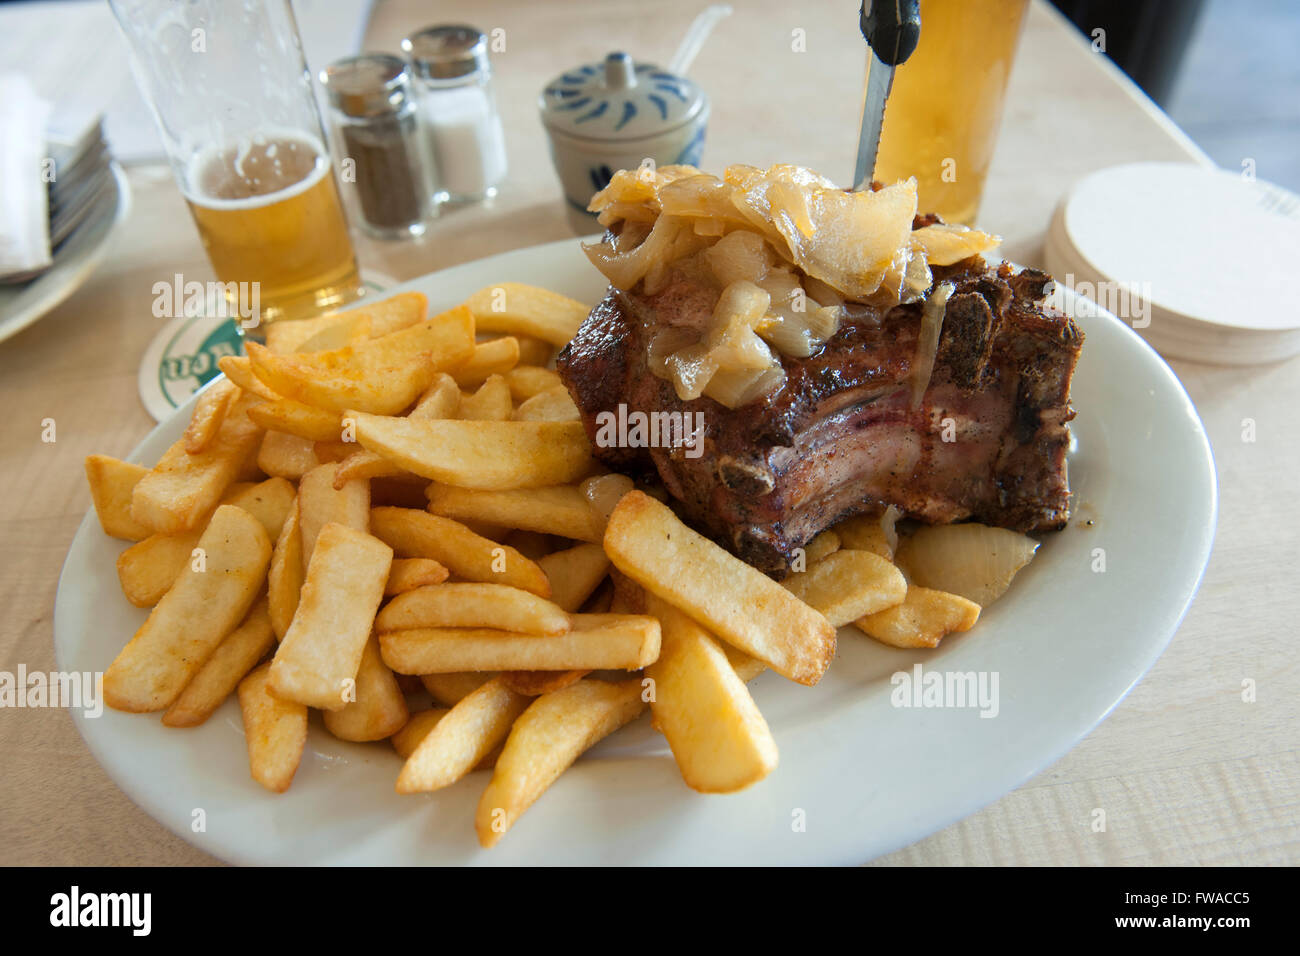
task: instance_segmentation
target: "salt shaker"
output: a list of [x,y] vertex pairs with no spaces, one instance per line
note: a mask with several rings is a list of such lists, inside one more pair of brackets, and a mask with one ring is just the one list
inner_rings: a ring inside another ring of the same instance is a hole
[[340,59],[321,71],[320,79],[326,90],[340,139],[340,179],[352,185],[350,197],[366,231],[385,239],[422,234],[433,207],[431,173],[418,125],[416,96],[404,60],[392,55],[367,54]]
[[502,125],[495,106],[486,38],[477,28],[461,25],[442,25],[425,28],[403,39],[402,48],[410,61],[421,93],[421,124],[428,137],[436,171],[436,199],[454,202],[474,201],[494,196],[507,171]]

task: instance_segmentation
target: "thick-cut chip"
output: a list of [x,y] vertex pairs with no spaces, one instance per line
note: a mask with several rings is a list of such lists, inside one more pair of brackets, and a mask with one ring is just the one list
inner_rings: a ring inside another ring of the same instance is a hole
[[900,648],[936,648],[947,633],[968,631],[978,620],[981,609],[979,605],[961,596],[912,585],[907,590],[905,601],[895,606],[859,619],[854,622],[863,632],[881,643]]
[[381,601],[393,554],[391,548],[368,534],[337,524],[327,524],[320,532],[307,571],[296,614],[272,662],[270,688],[275,695],[325,710],[341,710],[348,702],[348,693],[356,676],[375,615]]
[[613,683],[586,678],[570,686],[538,698],[516,719],[477,810],[475,824],[480,846],[493,847],[529,806],[583,753],[600,740],[638,717],[644,709],[641,681],[635,679]]
[[277,640],[282,640],[287,632],[296,612],[305,575],[297,503],[296,498],[291,507],[275,544],[268,572],[268,594],[269,614]]
[[348,412],[356,421],[356,437],[364,447],[389,459],[406,470],[433,480],[464,487],[492,490],[536,487],[574,482],[588,472],[592,464],[589,444],[581,422],[532,422],[510,421],[474,422],[451,420],[416,420]]
[[458,385],[463,388],[476,388],[491,376],[506,373],[518,364],[520,355],[518,341],[512,337],[503,337],[477,344],[474,352],[470,359],[452,373]]
[[555,535],[571,539],[596,543],[602,540],[603,527],[597,520],[587,499],[576,485],[567,485],[511,490],[479,490],[435,483],[428,487],[429,510],[434,513],[459,520],[482,521],[501,526]]
[[392,672],[382,661],[376,639],[372,636],[365,645],[355,679],[355,700],[350,701],[341,710],[324,712],[323,721],[327,730],[336,737],[343,740],[362,742],[384,739],[401,729],[407,721],[409,714],[404,696]]
[[427,321],[363,343],[331,351],[309,353],[277,354],[252,342],[246,346],[254,373],[267,385],[285,397],[320,408],[341,412],[356,408],[382,415],[393,415],[407,408],[430,383],[436,372],[459,365],[473,354],[473,317],[463,308],[456,308]]
[[591,672],[585,668],[563,671],[506,671],[501,674],[501,678],[508,687],[518,693],[531,697],[536,697],[562,689],[578,681]]
[[356,452],[356,444],[352,442],[338,441],[319,441],[314,443],[313,449],[318,459],[323,463],[340,463]]
[[729,644],[719,642],[727,657],[728,661],[742,681],[748,682],[766,670],[768,665],[758,659],[746,654]]
[[646,668],[645,676],[655,682],[651,703],[655,726],[665,735],[686,784],[704,793],[728,793],[738,791],[764,778],[776,767],[778,756],[776,744],[764,718],[718,642],[687,615],[651,594],[647,610],[661,621],[662,639],[660,659]]
[[504,585],[484,583],[443,583],[415,589],[396,596],[375,618],[375,629],[380,632],[421,628],[487,628],[532,634],[555,635],[567,633],[570,626],[568,613],[550,601],[524,590]]
[[554,636],[469,628],[424,628],[380,633],[380,645],[385,662],[398,673],[421,674],[494,670],[636,670],[654,661],[659,656],[659,625],[657,619],[642,615],[609,614],[605,615],[580,614],[571,616],[572,629],[566,634]]
[[792,574],[783,582],[790,591],[809,606],[821,612],[837,628],[860,618],[902,603],[908,592],[906,579],[898,569],[883,557],[869,551],[842,550],[832,553],[803,572]]
[[[445,373],[440,373],[416,404],[407,417],[415,419],[457,418],[461,399],[461,392],[454,379]],[[353,452],[341,463],[336,475],[336,487],[341,487],[343,481],[359,478],[392,477],[408,474],[405,470],[378,454],[361,448]]]
[[497,676],[495,672],[455,672],[443,674],[426,674],[420,676],[420,681],[435,701],[444,706],[450,707],[488,681]]
[[418,323],[428,312],[427,296],[418,292],[405,292],[374,302],[364,301],[351,309],[316,318],[272,323],[266,329],[267,346],[274,352],[297,352],[312,339],[335,326],[347,327],[361,319],[368,320],[370,337],[378,337]]
[[262,441],[257,456],[257,465],[265,474],[296,480],[322,463],[315,453],[315,443],[308,439],[278,431],[267,431]]
[[432,559],[424,558],[398,558],[393,561],[385,588],[385,596],[401,594],[419,588],[444,582],[449,577],[449,570],[442,564]]
[[892,562],[894,555],[894,548],[880,515],[858,515],[844,520],[833,527],[842,548],[872,552]]
[[271,792],[283,792],[287,790],[300,763],[307,739],[308,715],[306,706],[272,696],[268,691],[269,662],[256,669],[240,682],[238,692],[252,778]]
[[171,727],[188,727],[202,724],[224,701],[276,643],[266,599],[262,598],[255,604],[239,626],[224,638],[164,714],[161,723]]
[[831,530],[825,530],[814,537],[804,548],[806,567],[811,567],[841,548],[841,542],[837,534]]
[[446,566],[457,577],[466,580],[510,585],[543,597],[550,597],[550,585],[546,575],[538,565],[512,548],[478,534],[456,521],[412,509],[389,507],[376,507],[371,510],[371,533],[390,545],[399,556],[431,558]]
[[538,562],[550,582],[552,601],[566,611],[572,613],[577,612],[609,572],[609,560],[601,546],[593,544],[582,544],[541,557]]
[[362,312],[352,312],[338,316],[338,321],[321,329],[293,350],[297,352],[314,352],[335,350],[367,340],[371,337],[371,321],[369,316]]
[[449,711],[447,707],[435,707],[410,714],[407,723],[389,738],[397,754],[404,760],[408,758],[424,738]]
[[255,395],[263,400],[272,401],[280,400],[281,396],[262,382],[253,372],[250,360],[245,356],[223,356],[217,362],[224,375],[237,385],[244,393]]
[[313,442],[338,440],[341,433],[341,417],[338,412],[324,410],[289,399],[280,399],[273,402],[267,402],[249,409],[248,416],[255,422],[269,431],[277,431],[295,435]]
[[591,310],[587,305],[549,290],[516,282],[505,282],[482,288],[465,302],[474,315],[476,329],[480,332],[502,332],[527,335],[542,339],[555,346],[563,346],[571,340]]
[[182,440],[172,445],[153,469],[141,478],[133,489],[131,514],[135,520],[157,532],[168,533],[193,529],[217,505],[226,489],[235,480],[247,457],[261,439],[264,430],[248,418],[246,410],[261,399],[245,394],[238,399],[225,417],[217,433],[199,454],[188,454]]
[[509,689],[499,677],[487,682],[458,702],[423,739],[407,760],[397,780],[396,789],[398,793],[431,792],[454,783],[472,770],[506,738],[514,721],[532,700]]
[[202,533],[201,528],[172,534],[154,534],[134,544],[119,555],[116,564],[120,586],[128,601],[136,607],[151,607],[158,603],[172,586],[191,559]]
[[135,485],[149,471],[145,467],[102,455],[91,455],[86,457],[84,465],[94,507],[102,528],[109,536],[132,541],[139,541],[150,535],[153,530],[131,516],[131,500]]
[[546,421],[557,422],[580,421],[580,415],[576,405],[566,388],[560,386],[537,394],[521,403],[515,410],[514,419],[520,421]]
[[611,516],[603,546],[615,566],[652,593],[682,610],[720,638],[762,660],[783,676],[808,686],[817,683],[835,654],[835,629],[822,614],[804,604],[777,583],[682,523],[667,506],[638,490],[625,494]]
[[319,532],[327,523],[337,523],[361,532],[368,531],[370,507],[369,483],[364,480],[355,480],[345,483],[342,488],[335,488],[335,475],[337,464],[328,462],[303,475],[299,486],[298,505],[304,571],[309,564]]
[[280,477],[274,477],[247,487],[231,486],[223,497],[222,504],[233,504],[246,510],[260,521],[273,541],[278,537],[293,505],[296,492],[292,482]]
[[[132,604],[139,607],[151,607],[159,601],[191,560],[199,539],[207,525],[205,520],[200,528],[172,534],[153,534],[128,548],[119,555],[116,566],[123,593]],[[255,485],[230,485],[221,502],[241,507],[260,520],[272,540],[279,535],[284,519],[293,500],[293,486],[282,478],[274,478]]]
[[563,387],[560,377],[555,371],[534,366],[522,366],[513,369],[504,375],[514,401],[523,402],[541,393],[557,387]]
[[189,422],[182,438],[185,451],[190,454],[197,454],[207,448],[218,432],[233,404],[241,393],[236,385],[227,380],[217,379],[200,392]]
[[459,418],[470,421],[505,421],[510,419],[513,411],[510,389],[501,375],[491,375],[482,384],[474,394],[462,396],[459,408]]
[[271,554],[271,543],[261,523],[243,509],[225,504],[217,509],[198,543],[203,561],[189,564],[105,673],[103,686],[105,703],[116,709],[138,713],[168,708],[221,641],[244,618],[262,588]]
[[545,367],[549,365],[556,355],[556,348],[547,342],[535,336],[515,336],[518,343],[519,353],[519,364]]

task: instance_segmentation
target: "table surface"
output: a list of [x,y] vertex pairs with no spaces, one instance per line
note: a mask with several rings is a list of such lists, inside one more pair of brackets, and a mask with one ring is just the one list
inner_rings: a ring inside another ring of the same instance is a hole
[[[877,864],[1251,864],[1300,862],[1300,752],[1297,748],[1300,670],[1288,657],[1296,631],[1300,457],[1293,417],[1300,404],[1300,364],[1231,368],[1177,361],[1172,364],[1200,411],[1215,451],[1222,500],[1216,545],[1201,591],[1165,655],[1101,726],[1052,767],[983,810]],[[0,348],[0,542],[0,671],[53,669],[52,618],[57,577],[72,535],[90,503],[80,463],[89,452],[125,456],[154,425],[136,398],[136,369],[159,324],[150,314],[151,284],[179,272],[204,282],[212,276],[169,170],[133,169],[134,210],[96,274],[62,306]],[[575,223],[560,198],[535,108],[535,94],[555,72],[622,46],[640,57],[666,63],[699,2],[610,0],[573,15],[571,7],[514,0],[493,5],[493,23],[471,2],[442,2],[438,16],[505,29],[506,49],[493,55],[511,165],[509,182],[493,205],[447,213],[422,241],[397,246],[359,241],[362,264],[401,280],[494,253],[590,231]],[[1199,150],[1049,8],[1036,4],[1030,10],[1009,88],[1001,138],[988,183],[980,224],[1006,237],[1005,254],[1025,264],[1040,264],[1048,215],[1069,185],[1094,169],[1133,160],[1207,161]],[[733,0],[736,13],[720,25],[691,71],[714,99],[705,164],[796,162],[847,181],[855,151],[863,54],[848,4],[805,4],[795,13],[778,0]],[[125,797],[93,760],[65,711],[20,709],[0,711],[0,864],[207,864],[215,861],[156,824]],[[421,0],[391,0],[376,6],[365,48],[395,50],[399,38],[430,15]],[[46,418],[57,421],[56,443],[39,439]],[[1106,810],[1106,832],[1093,832],[1094,809]],[[806,53],[791,50],[795,30],[805,30]],[[1254,703],[1242,701],[1245,680],[1258,687]],[[1255,441],[1243,440],[1245,418],[1255,422]]]

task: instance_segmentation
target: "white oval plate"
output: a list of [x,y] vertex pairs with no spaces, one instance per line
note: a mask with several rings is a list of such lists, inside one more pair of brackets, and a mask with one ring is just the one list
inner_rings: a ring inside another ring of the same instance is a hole
[[[1210,448],[1194,407],[1170,369],[1130,328],[1062,291],[1063,304],[1074,313],[1088,336],[1072,387],[1077,448],[1070,461],[1076,515],[1067,530],[1046,537],[1036,559],[973,629],[930,652],[903,652],[875,644],[848,627],[841,631],[839,656],[817,688],[800,687],[768,672],[750,685],[780,747],[781,765],[763,782],[737,795],[703,797],[684,786],[664,742],[643,719],[607,739],[561,777],[493,851],[478,848],[471,821],[487,776],[483,771],[437,795],[400,797],[393,792],[400,760],[387,745],[352,745],[335,740],[314,720],[306,754],[288,793],[273,796],[250,779],[238,705],[230,699],[199,729],[164,729],[158,718],[107,711],[95,719],[74,711],[77,726],[100,763],[130,797],[173,832],[223,860],[254,864],[855,864],[914,842],[986,805],[1050,765],[1102,720],[1151,666],[1168,643],[1193,597],[1210,552],[1216,520],[1216,484]],[[104,535],[90,512],[75,537],[60,580],[54,622],[59,669],[103,672],[147,615],[121,596],[113,563],[125,544]],[[532,282],[594,303],[605,285],[573,241],[562,241],[470,263],[400,286],[425,292],[434,308],[452,305],[484,285],[507,280]],[[928,671],[997,673],[1000,705],[992,720],[973,709],[898,708],[891,703],[891,676],[921,661]],[[190,413],[188,403],[137,447],[132,459],[151,464],[181,433]],[[207,829],[191,829],[201,809]],[[1093,569],[1103,548],[1105,572]]]

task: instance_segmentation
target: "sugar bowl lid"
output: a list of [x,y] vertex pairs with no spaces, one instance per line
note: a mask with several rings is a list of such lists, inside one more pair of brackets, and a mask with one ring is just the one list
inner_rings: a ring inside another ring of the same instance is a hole
[[691,121],[706,108],[708,98],[694,82],[648,63],[636,62],[626,53],[613,52],[600,63],[584,65],[560,74],[544,87],[539,102],[543,122],[552,130],[587,139],[608,140],[633,140],[656,135]]

